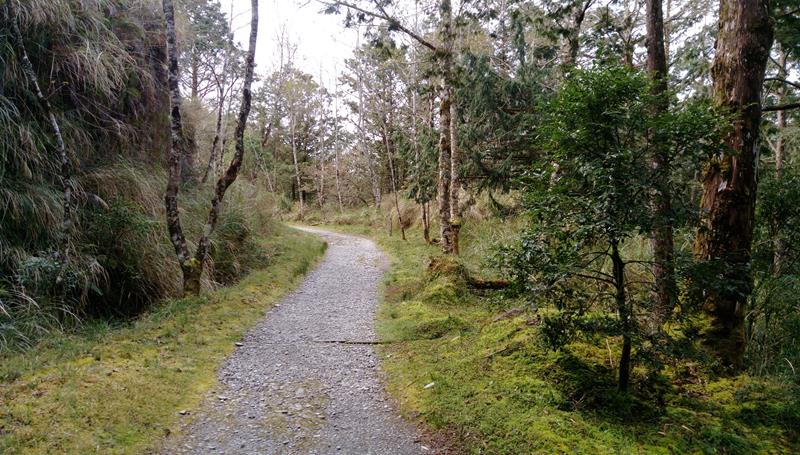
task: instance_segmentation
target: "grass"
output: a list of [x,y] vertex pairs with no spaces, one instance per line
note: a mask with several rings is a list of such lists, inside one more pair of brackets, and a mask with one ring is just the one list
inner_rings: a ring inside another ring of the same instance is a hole
[[[387,236],[384,229],[348,225],[333,228],[372,237],[391,256],[393,267],[386,277],[383,302],[379,317],[378,335],[388,343],[382,349],[382,365],[387,375],[389,393],[399,400],[402,412],[459,442],[459,451],[472,454],[637,453],[700,453],[717,454],[796,453],[800,450],[800,386],[786,380],[750,377],[716,378],[692,361],[679,360],[665,369],[662,377],[650,377],[640,365],[634,370],[634,392],[629,395],[616,392],[615,373],[609,362],[609,350],[614,361],[618,358],[619,340],[599,339],[573,343],[559,351],[549,350],[542,342],[540,319],[543,313],[529,309],[524,301],[503,298],[499,293],[471,291],[457,273],[432,273],[428,264],[440,254],[437,247],[425,245],[416,229],[411,231],[407,242]],[[462,238],[462,263],[472,273],[491,278],[495,273],[484,261],[494,243],[513,237],[516,223],[491,220],[466,222]]]
[[179,410],[196,410],[204,393],[216,383],[215,369],[234,348],[234,343],[282,296],[297,284],[300,278],[324,252],[324,243],[316,237],[281,227],[276,234],[260,241],[265,249],[273,253],[270,263],[265,269],[253,272],[237,284],[199,297],[168,301],[129,324],[114,327],[102,322],[88,324],[73,335],[57,334],[24,353],[10,354],[0,358],[0,454],[92,453],[113,454],[142,453],[152,449],[163,436],[178,429],[180,422]]

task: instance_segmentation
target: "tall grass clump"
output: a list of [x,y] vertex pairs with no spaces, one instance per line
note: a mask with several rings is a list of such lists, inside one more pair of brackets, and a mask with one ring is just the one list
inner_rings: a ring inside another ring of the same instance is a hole
[[[45,108],[40,104],[21,67],[21,52],[14,43],[9,26],[0,28],[0,233],[0,352],[30,347],[54,330],[70,330],[88,319],[133,317],[161,299],[178,295],[181,284],[178,265],[167,235],[162,197],[166,183],[164,161],[169,139],[163,22],[159,1],[149,0],[25,0],[13,0],[14,18],[9,17],[5,4],[0,5],[2,21],[17,20],[23,39],[23,45],[65,140],[74,195],[68,245],[63,246],[62,222],[64,215],[60,165],[53,132]],[[272,200],[263,195],[266,185],[255,176],[236,183],[224,204],[219,232],[215,234],[204,286],[209,289],[238,280],[243,274],[270,261],[253,236],[271,233]],[[205,224],[212,188],[188,184],[181,196],[191,240]],[[199,102],[187,118],[211,118]],[[202,151],[206,149],[204,129],[198,136]]]

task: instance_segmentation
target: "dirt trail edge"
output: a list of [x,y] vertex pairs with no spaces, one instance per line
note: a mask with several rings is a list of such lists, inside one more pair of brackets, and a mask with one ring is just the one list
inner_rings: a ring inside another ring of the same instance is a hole
[[418,430],[398,416],[382,387],[375,348],[371,343],[377,341],[374,330],[375,313],[378,301],[378,288],[388,261],[370,240],[303,227],[302,230],[320,235],[329,243],[326,256],[299,288],[280,302],[245,337],[218,371],[220,385],[213,390],[196,416],[186,416],[191,422],[180,433],[166,439],[162,454],[361,454],[396,455],[432,453],[418,443]]

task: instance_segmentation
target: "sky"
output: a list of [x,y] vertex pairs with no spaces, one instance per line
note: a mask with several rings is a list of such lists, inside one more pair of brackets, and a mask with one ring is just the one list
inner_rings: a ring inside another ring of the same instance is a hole
[[[322,77],[322,84],[330,89],[334,89],[335,77],[344,67],[344,60],[350,57],[357,42],[357,33],[355,29],[346,29],[343,24],[343,15],[328,15],[321,13],[322,7],[316,0],[259,0],[259,27],[256,51],[256,71],[261,74],[268,74],[278,66],[277,37],[282,27],[285,27],[291,42],[297,46],[295,65],[318,80]],[[224,13],[229,14],[233,6],[233,26],[235,40],[246,47],[250,29],[250,0],[220,0]]]

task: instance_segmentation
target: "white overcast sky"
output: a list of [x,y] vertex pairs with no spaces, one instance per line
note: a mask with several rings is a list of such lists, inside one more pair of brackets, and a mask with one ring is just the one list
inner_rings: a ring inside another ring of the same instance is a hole
[[[285,26],[291,40],[297,47],[295,65],[319,80],[322,71],[322,84],[333,89],[335,74],[342,71],[344,60],[350,57],[356,44],[357,34],[355,29],[344,29],[342,15],[328,15],[321,13],[322,6],[316,0],[259,0],[259,29],[256,53],[256,71],[260,74],[267,74],[277,67],[279,60],[277,53],[277,37],[281,27]],[[233,25],[235,40],[245,47],[249,37],[250,12],[251,0],[220,0],[223,12],[229,14],[233,5]]]

